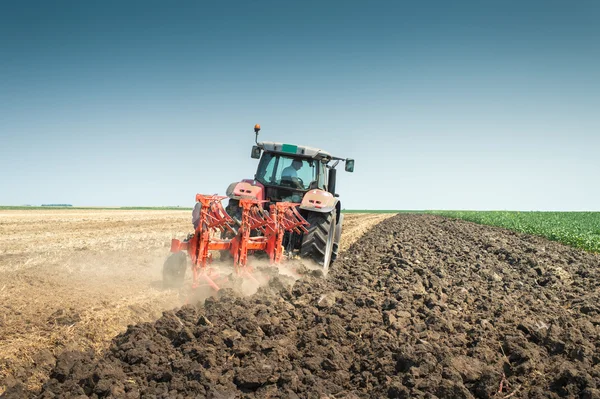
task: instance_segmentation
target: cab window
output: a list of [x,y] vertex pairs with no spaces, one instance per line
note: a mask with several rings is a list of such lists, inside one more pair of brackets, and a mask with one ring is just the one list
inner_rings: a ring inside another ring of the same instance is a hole
[[[315,188],[318,174],[318,161],[311,159],[294,158],[283,155],[265,153],[261,159],[255,179],[266,185],[275,185],[285,187],[295,187],[289,182],[296,181],[303,187],[301,189],[308,190],[312,182]],[[298,160],[295,168],[293,164],[294,160]]]

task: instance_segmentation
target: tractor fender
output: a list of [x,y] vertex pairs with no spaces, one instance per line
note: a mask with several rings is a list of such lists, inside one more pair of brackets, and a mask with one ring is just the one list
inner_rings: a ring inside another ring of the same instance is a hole
[[330,212],[335,209],[338,202],[338,199],[328,192],[323,190],[318,189],[314,189],[307,192],[304,196],[300,205],[300,209],[321,213],[326,213]]
[[259,182],[255,180],[246,179],[239,182],[235,182],[230,184],[226,190],[226,194],[229,198],[238,200],[244,198],[251,198],[259,200],[264,200],[265,190],[264,185]]

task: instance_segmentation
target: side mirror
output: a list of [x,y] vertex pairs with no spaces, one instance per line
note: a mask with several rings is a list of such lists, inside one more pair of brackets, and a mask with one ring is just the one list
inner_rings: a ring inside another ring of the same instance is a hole
[[345,171],[348,172],[353,172],[354,170],[354,159],[346,159],[345,162]]
[[259,159],[261,155],[261,148],[258,146],[254,146],[252,147],[251,158],[255,159]]

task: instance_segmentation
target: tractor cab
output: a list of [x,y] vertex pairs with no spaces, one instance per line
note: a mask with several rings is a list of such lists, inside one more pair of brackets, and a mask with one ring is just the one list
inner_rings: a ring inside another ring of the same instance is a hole
[[231,199],[228,211],[235,211],[239,200],[245,198],[252,198],[270,203],[284,202],[301,203],[300,208],[308,211],[327,212],[331,210],[333,206],[339,208],[338,196],[335,190],[336,186],[336,167],[340,161],[345,162],[345,170],[353,173],[354,165],[354,160],[349,158],[345,159],[333,156],[328,152],[312,147],[274,142],[258,142],[259,124],[254,127],[256,136],[255,144],[252,148],[251,157],[260,160],[258,167],[253,179],[246,179],[230,184],[225,194]]
[[335,191],[336,181],[336,167],[339,161],[345,161],[345,171],[352,172],[354,168],[354,160],[341,158],[332,156],[329,152],[316,148],[304,146],[274,142],[258,142],[258,134],[261,126],[255,125],[256,140],[251,153],[252,158],[260,160],[254,180],[265,188],[264,197],[273,202],[281,201],[298,203],[302,202],[307,192],[316,192],[315,190],[337,196]]
[[327,190],[328,182],[327,159],[321,155],[330,155],[322,151],[308,147],[280,143],[264,142],[259,145],[263,152],[254,179],[265,186],[265,196],[275,202],[286,201],[299,203],[307,191],[316,189]]

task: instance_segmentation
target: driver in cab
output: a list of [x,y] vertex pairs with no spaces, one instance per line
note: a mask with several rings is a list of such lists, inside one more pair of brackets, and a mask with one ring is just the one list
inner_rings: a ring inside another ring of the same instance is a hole
[[297,171],[303,166],[303,162],[299,159],[295,159],[290,166],[283,169],[281,177],[282,181],[286,181],[291,182],[293,186],[302,189],[304,188],[297,175]]

